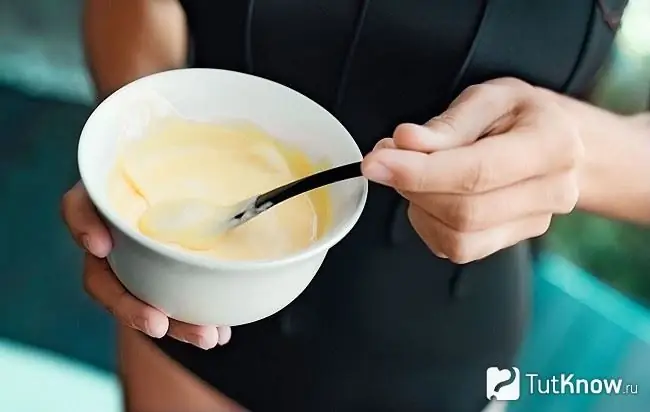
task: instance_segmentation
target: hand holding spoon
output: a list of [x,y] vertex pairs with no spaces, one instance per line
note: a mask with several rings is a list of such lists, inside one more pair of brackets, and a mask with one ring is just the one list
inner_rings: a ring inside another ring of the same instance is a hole
[[196,199],[183,199],[155,204],[144,213],[140,220],[140,230],[146,235],[162,241],[180,244],[186,247],[199,250],[209,249],[219,235],[248,221],[274,206],[286,200],[326,185],[361,176],[361,161],[326,170],[297,180],[262,194],[241,201],[235,204],[226,206],[219,206]]

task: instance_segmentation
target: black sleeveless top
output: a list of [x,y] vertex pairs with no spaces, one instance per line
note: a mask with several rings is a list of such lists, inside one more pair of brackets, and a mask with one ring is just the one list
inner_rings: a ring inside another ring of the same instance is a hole
[[[423,411],[478,412],[485,406],[485,373],[487,366],[512,366],[525,328],[530,298],[531,258],[526,242],[464,267],[434,257],[410,226],[406,214],[407,204],[391,189],[372,185],[364,213],[354,230],[331,252],[313,282],[294,303],[269,319],[234,328],[232,343],[206,352],[169,339],[155,341],[168,354],[197,375],[254,412],[342,412]],[[438,113],[467,85],[502,76],[515,76],[541,86],[576,95],[585,91],[610,47],[616,22],[609,13],[623,10],[623,0],[259,0],[182,0],[192,41],[191,65],[245,72],[280,82],[310,97],[337,116],[354,137],[364,153],[402,121],[424,122]]]

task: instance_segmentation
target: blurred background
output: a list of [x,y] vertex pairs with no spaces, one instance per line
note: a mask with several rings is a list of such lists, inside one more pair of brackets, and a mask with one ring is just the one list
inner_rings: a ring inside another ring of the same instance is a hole
[[[114,374],[115,360],[112,321],[83,295],[80,278],[80,255],[67,236],[58,214],[59,197],[78,179],[75,158],[78,135],[92,107],[92,95],[79,41],[80,0],[0,0],[0,195],[0,353],[0,411],[25,412],[120,412],[120,391]],[[637,396],[533,396],[513,403],[509,410],[530,412],[647,411],[650,400],[650,230],[577,213],[555,221],[550,234],[544,240],[544,251],[537,266],[532,327],[517,366],[523,370],[549,376],[565,372],[581,377],[619,377],[638,386]],[[650,0],[631,0],[609,62],[603,69],[590,100],[621,113],[636,113],[650,107]]]

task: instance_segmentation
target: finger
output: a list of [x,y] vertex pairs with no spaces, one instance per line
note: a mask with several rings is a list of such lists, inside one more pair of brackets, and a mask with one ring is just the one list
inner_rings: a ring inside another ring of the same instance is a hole
[[533,216],[509,222],[500,226],[481,231],[471,232],[460,232],[450,228],[418,206],[414,206],[414,210],[410,214],[411,223],[416,231],[430,248],[434,245],[437,250],[433,253],[441,253],[447,256],[450,261],[459,264],[463,264],[482,259],[500,250],[514,245],[524,240],[540,236],[548,230],[551,219],[551,214]]
[[214,348],[219,342],[219,333],[216,326],[207,326],[193,325],[170,319],[170,325],[168,334],[178,340],[188,343],[205,350]]
[[467,87],[452,103],[446,111],[430,120],[423,126],[412,124],[404,124],[397,127],[393,136],[396,146],[401,149],[412,150],[427,153],[459,147],[469,144],[495,130],[505,131],[513,123],[518,108],[531,101],[535,88],[521,81],[513,79],[503,79]]
[[112,272],[106,260],[98,258],[86,252],[84,264],[84,286],[88,294],[101,304],[122,323],[127,326],[137,329],[154,338],[160,338],[166,334],[168,327],[168,317],[156,309],[145,304],[128,293]]
[[579,197],[579,192],[576,174],[572,172],[566,172],[544,177],[527,180],[507,187],[484,193],[470,195],[448,194],[427,194],[403,192],[403,196],[443,222],[449,227],[455,230],[465,232],[483,230],[504,224],[510,221],[541,214],[568,214],[574,209]]
[[386,149],[379,149],[368,154],[363,162],[364,175],[370,180],[391,186],[399,190],[430,193],[454,193],[461,194],[480,193],[511,185],[521,181],[576,167],[583,155],[583,149],[579,137],[573,135],[568,130],[567,135],[561,136],[536,132],[518,131],[483,139],[470,146],[428,154],[404,150]]
[[218,344],[223,346],[229,342],[232,336],[232,331],[231,327],[225,326],[219,326],[218,329],[219,339]]
[[110,234],[108,230],[98,215],[83,185],[79,182],[63,196],[61,207],[63,218],[68,228],[78,245],[97,257],[102,258],[107,256],[112,246]]

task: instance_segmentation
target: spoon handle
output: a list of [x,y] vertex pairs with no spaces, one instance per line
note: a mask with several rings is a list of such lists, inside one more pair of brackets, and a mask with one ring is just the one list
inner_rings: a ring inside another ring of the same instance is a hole
[[356,162],[326,170],[303,178],[277,188],[258,196],[255,202],[255,207],[266,209],[298,195],[305,193],[318,188],[324,186],[337,182],[361,176],[361,162]]

